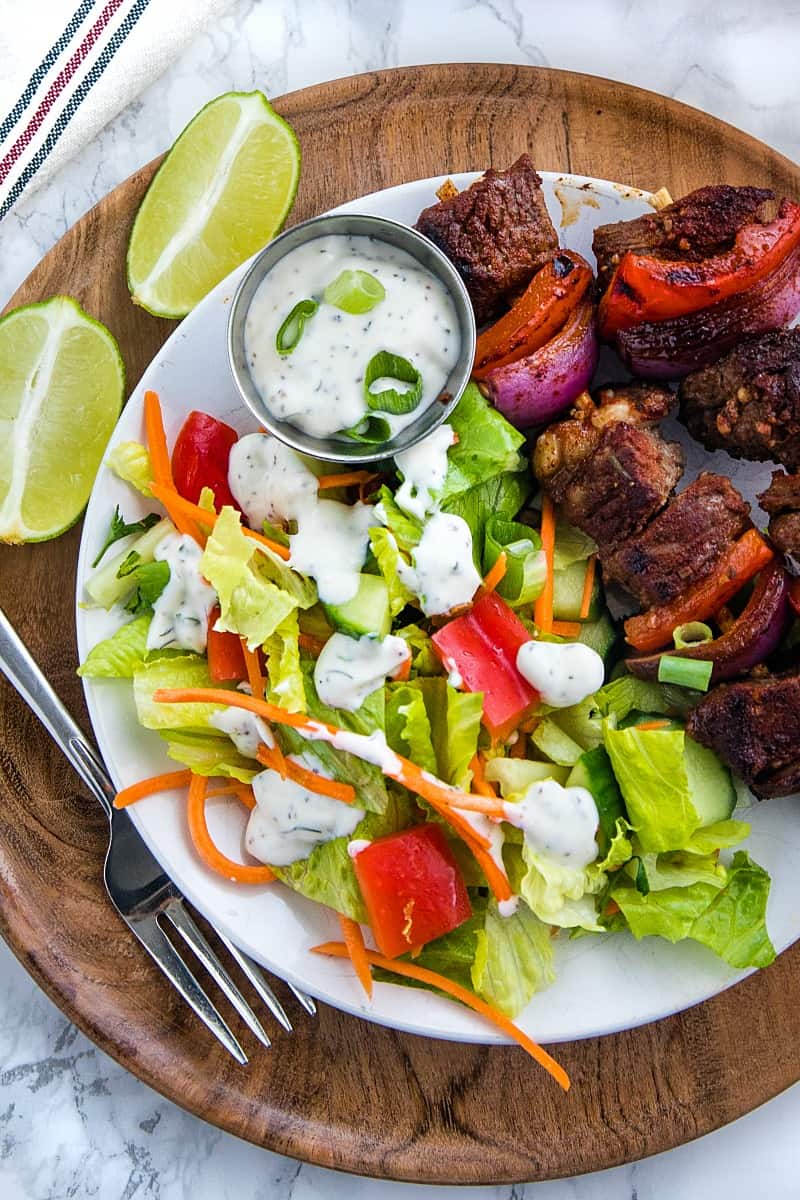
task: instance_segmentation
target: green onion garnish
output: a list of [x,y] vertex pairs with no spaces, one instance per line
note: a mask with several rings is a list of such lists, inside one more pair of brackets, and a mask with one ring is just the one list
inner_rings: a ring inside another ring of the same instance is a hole
[[484,536],[483,571],[486,575],[503,551],[506,555],[506,572],[496,589],[499,595],[514,608],[536,600],[543,589],[546,575],[546,563],[539,534],[522,523],[492,514],[485,524]]
[[713,670],[713,662],[706,660],[691,659],[667,655],[662,655],[659,661],[658,678],[659,683],[670,683],[704,692],[707,691]]
[[323,296],[325,302],[349,314],[363,314],[368,312],[385,298],[385,289],[381,282],[367,271],[346,269],[341,272],[334,281],[326,287]]
[[282,323],[276,335],[276,348],[279,354],[288,355],[297,347],[303,334],[306,322],[314,316],[318,309],[318,302],[312,299],[303,299],[296,304]]
[[707,624],[699,621],[691,621],[676,627],[673,631],[674,644],[676,649],[684,649],[699,645],[713,640],[713,632]]
[[389,422],[384,418],[369,414],[354,426],[344,431],[344,435],[354,440],[369,444],[378,444],[387,440],[391,435],[391,428]]
[[[403,414],[411,412],[417,407],[422,395],[422,376],[413,364],[403,357],[387,351],[379,351],[368,363],[365,371],[364,386],[365,398],[369,408],[394,414]],[[401,391],[388,385],[375,393],[371,389],[373,383],[386,380],[388,384],[396,381],[410,385],[407,389]]]

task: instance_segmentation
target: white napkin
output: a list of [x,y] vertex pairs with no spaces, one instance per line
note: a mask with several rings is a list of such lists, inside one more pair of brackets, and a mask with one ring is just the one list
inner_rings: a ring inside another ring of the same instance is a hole
[[23,195],[41,185],[154,79],[159,76],[201,30],[232,6],[232,0],[0,0],[0,220]]

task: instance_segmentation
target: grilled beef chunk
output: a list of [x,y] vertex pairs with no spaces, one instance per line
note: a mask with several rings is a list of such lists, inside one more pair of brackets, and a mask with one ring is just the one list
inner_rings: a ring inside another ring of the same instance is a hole
[[558,236],[548,215],[541,189],[541,180],[527,154],[522,156],[506,171],[489,170],[464,192],[423,210],[415,227],[434,242],[450,259],[463,278],[474,307],[476,320],[479,326],[495,317],[514,293],[525,287],[537,269],[552,258],[558,249]]
[[764,797],[788,794],[800,784],[800,672],[761,680],[747,680],[718,686],[703,699],[690,715],[686,729],[696,740],[714,751],[747,782],[757,796]]
[[536,442],[533,464],[537,478],[556,504],[560,505],[565,519],[585,531],[599,544],[601,557],[640,529],[663,507],[681,475],[683,461],[679,445],[665,442],[651,426],[668,412],[673,396],[667,389],[646,383],[608,387],[599,392],[599,408],[586,396],[573,410],[572,418],[549,427]]
[[800,332],[799,328],[778,330],[745,338],[717,362],[687,375],[680,387],[680,415],[692,434],[709,449],[724,449],[734,457],[761,461],[773,459],[793,469],[800,467]]
[[627,539],[603,559],[604,578],[618,583],[638,599],[644,607],[668,603],[678,596],[690,584],[712,573],[730,542],[739,536],[749,524],[749,507],[727,478],[705,472],[671,500],[643,531]]
[[602,291],[608,286],[612,274],[622,255],[628,251],[666,258],[693,261],[708,257],[729,247],[742,226],[749,223],[772,220],[778,207],[774,192],[764,189],[723,185],[712,185],[698,189],[663,209],[632,220],[597,227],[594,234],[593,247],[598,263],[598,278]]
[[770,515],[769,534],[776,547],[785,554],[794,556],[800,562],[800,472],[791,475],[781,471],[774,471],[770,485],[758,498],[762,507]]

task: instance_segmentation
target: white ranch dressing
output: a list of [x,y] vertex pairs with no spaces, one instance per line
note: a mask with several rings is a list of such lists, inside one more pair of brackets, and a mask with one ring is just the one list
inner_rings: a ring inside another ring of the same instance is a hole
[[[268,273],[254,294],[245,321],[245,352],[248,369],[268,411],[277,419],[288,421],[310,436],[327,437],[357,425],[369,411],[364,394],[364,375],[368,362],[378,353],[386,350],[409,360],[422,375],[423,392],[417,407],[409,414],[387,415],[392,435],[413,421],[443,390],[460,352],[460,328],[454,305],[445,285],[408,253],[376,238],[335,234],[314,239],[288,252]],[[344,269],[367,271],[384,285],[386,296],[367,313],[351,315],[321,300],[324,290]],[[276,334],[298,301],[314,298],[320,302],[318,311],[307,321],[302,336],[290,355],[281,355],[276,348]]]
[[373,843],[368,839],[361,838],[359,839],[354,839],[349,842],[347,848],[348,854],[351,859],[355,859],[360,852],[368,847]]
[[492,820],[484,814],[468,810],[457,808],[455,810],[472,828],[477,834],[488,841],[489,845],[486,852],[505,876],[506,870],[503,860],[502,851],[504,843],[504,836],[501,824]]
[[269,435],[254,433],[242,437],[231,447],[228,470],[228,481],[231,492],[247,518],[249,525],[256,530],[261,530],[265,521],[276,525],[296,517],[299,511],[317,498],[317,478],[298,454],[276,438]]
[[305,736],[312,740],[323,741],[344,752],[350,753],[375,766],[388,775],[399,775],[402,771],[402,764],[398,755],[389,748],[385,735],[382,730],[375,730],[368,735],[360,734],[345,730],[333,732],[318,722],[311,720],[304,727]]
[[212,726],[230,737],[239,753],[246,757],[256,759],[259,745],[263,744],[272,749],[276,743],[271,730],[262,719],[254,713],[235,707],[228,707],[210,716],[209,721]]
[[402,638],[394,636],[382,638],[371,635],[354,638],[341,633],[334,633],[326,642],[315,664],[314,681],[318,696],[323,703],[331,707],[356,712],[372,692],[384,685],[386,678],[394,673],[410,656],[410,649]]
[[465,521],[455,514],[436,512],[425,524],[420,542],[412,551],[412,566],[400,561],[398,572],[403,583],[418,595],[423,613],[427,616],[443,614],[470,602],[481,583],[481,578],[474,565],[471,531]]
[[504,807],[505,819],[523,832],[524,839],[536,853],[548,858],[563,866],[581,870],[597,859],[598,849],[595,836],[599,821],[597,808],[593,797],[587,789],[580,787],[564,787],[553,780],[544,780],[530,785],[519,802],[505,802]]
[[349,836],[364,817],[364,810],[308,790],[290,779],[282,779],[279,773],[269,769],[255,776],[252,783],[256,805],[250,815],[245,836],[245,844],[249,853],[261,861],[276,866],[287,866],[309,856],[315,848],[339,837]]
[[436,511],[443,489],[448,467],[448,449],[455,443],[455,435],[451,425],[444,423],[411,448],[395,456],[396,467],[403,477],[403,481],[395,494],[395,502],[407,512],[422,521],[428,514]]
[[517,668],[527,681],[538,691],[543,702],[552,707],[567,707],[580,702],[601,687],[604,681],[604,666],[602,658],[591,648],[580,643],[554,643],[538,641],[528,641],[519,648],[516,661]]
[[351,506],[328,500],[318,500],[300,509],[297,515],[297,532],[289,537],[291,556],[288,564],[298,572],[313,577],[316,581],[320,600],[332,604],[342,604],[353,598],[358,590],[361,570],[366,558],[369,541],[368,529],[375,524],[374,508],[359,502]]
[[202,551],[197,542],[189,536],[175,532],[169,534],[160,541],[154,551],[154,560],[167,562],[170,572],[169,582],[153,605],[153,616],[149,627],[146,646],[148,650],[161,650],[169,648],[184,649],[200,654],[205,653],[210,613],[217,602],[217,593],[202,577],[199,568]]

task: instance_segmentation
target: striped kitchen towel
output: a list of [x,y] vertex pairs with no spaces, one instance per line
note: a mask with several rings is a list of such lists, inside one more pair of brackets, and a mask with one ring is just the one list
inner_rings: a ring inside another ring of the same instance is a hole
[[183,51],[189,41],[232,6],[234,0],[0,0],[0,220],[24,194],[41,185],[152,81]]

